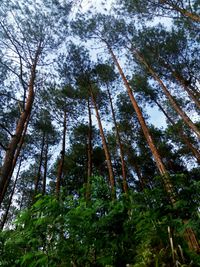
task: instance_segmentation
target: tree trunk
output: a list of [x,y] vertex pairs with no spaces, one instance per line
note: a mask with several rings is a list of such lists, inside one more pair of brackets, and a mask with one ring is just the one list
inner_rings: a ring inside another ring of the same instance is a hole
[[141,111],[134,97],[132,90],[118,61],[110,46],[106,43],[110,53],[118,69],[119,73],[121,76],[129,96],[134,109],[137,115],[138,120],[140,124],[150,149],[152,153],[158,169],[160,173],[163,177],[163,180],[166,192],[168,193],[170,200],[173,204],[175,201],[174,193],[173,191],[173,187],[171,183],[169,175],[163,163],[160,155],[155,145],[150,133],[147,125],[144,119]]
[[30,79],[28,87],[28,94],[27,101],[25,107],[25,109],[21,114],[17,123],[15,133],[12,137],[5,155],[4,162],[1,169],[0,178],[0,199],[3,200],[3,196],[4,186],[9,183],[9,176],[12,170],[13,166],[13,160],[24,130],[26,124],[30,117],[31,112],[33,103],[34,101],[34,86],[36,75],[36,68],[41,48],[41,44],[40,44],[37,49],[31,71]]
[[123,187],[123,189],[124,193],[128,193],[128,188],[126,174],[126,167],[124,157],[123,147],[121,142],[121,138],[119,132],[117,123],[114,108],[113,106],[111,94],[109,89],[107,85],[107,91],[110,103],[112,115],[115,128],[116,134],[117,144],[118,142],[120,153],[120,157],[122,168]]
[[[165,86],[162,81],[155,73],[152,69],[136,49],[134,49],[134,51],[139,59],[147,68],[154,78],[161,86],[164,92],[170,101],[172,105],[179,115],[183,118],[185,122],[189,123],[191,129],[192,127],[193,131],[195,128],[195,131],[200,138],[200,134],[197,128],[196,127],[190,120],[187,116],[178,106],[169,92]],[[191,228],[187,228],[185,231],[185,237],[188,244],[188,247],[192,250],[198,252],[200,251],[200,249],[198,241],[194,232]],[[166,190],[169,194],[172,205],[173,205],[176,203],[176,199],[173,195],[173,188],[171,184],[169,179],[167,179],[167,188],[165,183]],[[127,86],[129,85],[127,81]],[[186,222],[183,223],[186,224]],[[124,77],[126,80],[125,76]],[[168,186],[169,184],[169,188]],[[171,192],[171,196],[170,194]]]
[[87,152],[88,157],[87,176],[86,193],[86,200],[89,201],[90,197],[90,179],[92,175],[92,118],[91,113],[90,100],[88,97],[88,121],[89,119],[88,126],[88,139]]
[[16,186],[17,181],[19,176],[21,166],[22,160],[20,159],[19,165],[15,180],[12,190],[10,195],[8,204],[6,210],[5,215],[4,213],[0,228],[3,230],[5,223],[6,223],[9,211],[12,201]]
[[[191,227],[187,227],[185,230],[184,235],[188,245],[189,249],[194,251],[198,253],[200,253],[200,248],[198,240],[196,237],[196,235]],[[189,222],[186,220],[184,220],[183,223],[186,224]]]
[[174,77],[179,83],[182,87],[187,93],[192,101],[194,101],[194,102],[199,109],[200,109],[199,93],[197,91],[196,93],[196,97],[193,93],[190,88],[190,85],[187,86],[186,84],[187,82],[181,75],[174,70],[173,69],[170,65],[170,64],[167,63],[163,60],[161,61],[164,66],[169,70],[170,70],[171,73]]
[[162,0],[163,3],[165,3],[171,7],[175,10],[179,12],[184,16],[187,17],[196,22],[200,22],[200,16],[196,14],[190,12],[185,9],[181,8],[175,4],[172,4],[174,3],[167,1],[169,0]]
[[45,148],[44,163],[44,170],[43,181],[42,194],[45,195],[46,191],[46,183],[47,171],[48,157],[48,149],[49,145],[48,144],[48,139],[47,141],[46,148]]
[[56,193],[57,197],[59,197],[60,191],[61,181],[63,170],[65,156],[66,140],[66,130],[67,126],[66,128],[67,116],[67,111],[65,110],[64,109],[63,125],[63,129],[62,144],[62,148],[61,153],[60,151],[61,156],[58,167],[57,177],[56,182]]
[[[188,148],[189,148],[189,149],[200,164],[200,153],[193,145],[190,141],[186,134],[184,132],[180,127],[178,130],[178,133],[180,137]],[[157,105],[159,108],[163,113],[169,121],[173,126],[176,126],[176,124],[173,120],[167,113],[160,104],[157,100],[153,99],[152,99]]]
[[183,120],[188,127],[200,138],[200,132],[198,128],[196,126],[190,119],[187,115],[179,106],[176,102],[175,100],[166,87],[163,82],[159,77],[154,71],[151,66],[147,63],[144,57],[135,49],[133,49],[133,50],[140,62],[144,64],[147,69],[151,74],[155,80],[159,83],[164,93],[169,100],[171,104],[174,109],[179,115]]
[[102,141],[104,151],[106,159],[107,167],[108,167],[109,177],[111,188],[112,199],[116,198],[115,186],[115,182],[113,170],[111,159],[107,144],[103,129],[99,113],[95,98],[93,93],[91,83],[89,89],[91,96],[92,103],[93,103],[99,128]]
[[41,151],[39,160],[39,164],[37,176],[35,178],[35,189],[34,196],[37,194],[39,183],[41,175],[41,171],[43,159],[43,155],[45,143],[45,131],[43,134],[41,146]]
[[1,208],[1,204],[4,198],[7,191],[8,186],[14,171],[15,165],[16,167],[17,160],[20,154],[21,150],[22,147],[24,143],[24,139],[26,135],[27,127],[28,129],[29,117],[31,116],[29,116],[25,124],[23,134],[22,132],[22,136],[18,145],[18,147],[15,154],[12,165],[12,168],[9,175],[7,180],[4,186],[4,188],[2,194],[0,198],[0,206]]

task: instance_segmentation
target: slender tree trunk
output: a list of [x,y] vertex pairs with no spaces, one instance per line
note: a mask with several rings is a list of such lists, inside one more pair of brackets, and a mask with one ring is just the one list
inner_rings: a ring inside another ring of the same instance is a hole
[[5,155],[4,162],[1,169],[0,178],[0,199],[3,200],[2,195],[3,197],[3,193],[4,187],[8,182],[9,184],[9,176],[12,170],[13,166],[13,160],[20,141],[26,124],[30,117],[31,112],[33,103],[34,101],[34,86],[36,75],[36,68],[38,60],[41,50],[41,44],[40,44],[37,49],[31,71],[30,79],[28,87],[28,95],[27,100],[24,111],[21,114],[17,123],[15,133],[12,137]]
[[146,187],[147,183],[147,182],[145,178],[141,173],[140,169],[137,163],[136,162],[132,162],[133,167],[138,177],[140,184],[142,192]]
[[87,176],[86,193],[86,200],[89,201],[90,197],[90,179],[92,175],[92,118],[91,113],[90,100],[88,96],[88,121],[89,119],[88,126],[88,142],[87,149],[88,161],[87,172]]
[[4,213],[0,228],[3,230],[5,224],[7,220],[8,215],[12,201],[16,186],[16,185],[19,175],[22,161],[21,158],[19,164],[18,169],[14,183],[9,199],[9,200],[6,210],[5,215]]
[[[200,163],[200,152],[196,149],[190,141],[186,134],[184,132],[180,127],[178,130],[178,134],[185,144],[193,154],[195,158],[196,158],[199,163]],[[157,100],[153,99],[152,99],[157,105],[159,108],[163,113],[169,121],[173,126],[176,126],[176,124],[171,117],[170,117]]]
[[67,128],[66,124],[67,120],[67,112],[65,109],[64,112],[63,123],[63,127],[62,144],[62,149],[60,155],[61,153],[61,157],[59,162],[57,175],[56,184],[56,193],[57,197],[59,197],[60,191],[61,181],[63,170],[65,156],[66,140],[66,132]]
[[126,152],[128,157],[128,161],[129,163],[133,168],[133,169],[135,172],[138,178],[139,182],[141,186],[141,190],[144,190],[146,185],[146,180],[143,176],[141,170],[134,157],[133,154],[129,148],[130,146],[131,148],[131,144],[129,142],[128,144],[128,148],[127,146]]
[[192,13],[185,9],[179,7],[178,5],[174,4],[170,1],[170,2],[167,0],[162,0],[163,3],[165,3],[171,7],[175,10],[179,12],[184,16],[187,17],[196,22],[200,22],[200,16],[196,14]]
[[[161,86],[164,92],[170,101],[172,105],[179,115],[181,114],[181,116],[188,125],[189,122],[190,128],[194,128],[196,133],[199,133],[197,134],[200,138],[200,134],[198,130],[195,125],[194,125],[183,111],[179,108],[171,95],[165,86],[162,81],[155,73],[152,69],[147,63],[144,59],[136,49],[134,49],[134,51],[139,59],[147,68],[154,78]],[[200,247],[198,241],[194,232],[191,228],[187,228],[185,232],[185,237],[187,241],[189,248],[193,250],[194,251],[198,252],[200,251]],[[169,184],[170,185],[168,189],[165,184],[166,190],[170,195],[171,192],[171,196],[170,199],[173,206],[176,202],[176,198],[172,195],[173,191],[173,187],[171,185],[170,180],[166,179],[168,180],[167,185]],[[182,222],[185,224],[186,224],[186,222]],[[128,86],[128,81],[127,84]]]
[[109,178],[111,187],[111,192],[113,200],[115,198],[116,198],[115,186],[115,182],[113,170],[111,159],[109,151],[106,140],[103,129],[99,113],[95,98],[93,93],[91,83],[90,85],[90,91],[92,103],[93,103],[99,127],[101,137],[104,151],[106,159],[109,174]]
[[22,134],[20,141],[18,145],[18,147],[15,154],[12,165],[12,169],[11,170],[8,178],[4,186],[4,188],[2,194],[0,198],[0,206],[1,208],[1,204],[4,198],[7,191],[8,186],[14,171],[15,165],[16,167],[17,160],[20,154],[21,150],[22,147],[24,143],[24,139],[26,135],[26,133],[28,126],[29,120],[30,114],[25,124],[23,133]]
[[163,163],[160,155],[157,149],[151,136],[150,132],[142,114],[142,113],[134,97],[132,90],[118,61],[110,46],[106,43],[110,53],[118,69],[119,73],[121,76],[129,96],[134,109],[137,115],[138,120],[140,124],[150,149],[152,153],[158,169],[160,173],[163,177],[163,180],[166,192],[168,193],[170,200],[173,204],[175,201],[174,193],[173,191],[173,187],[171,183],[169,175]]
[[109,89],[107,85],[107,91],[110,103],[112,115],[115,128],[116,134],[117,144],[118,142],[120,153],[120,157],[122,168],[123,187],[123,189],[124,193],[128,193],[128,188],[126,174],[126,166],[124,158],[123,146],[121,142],[121,139],[117,123],[114,109],[112,101],[112,97]]
[[151,74],[155,80],[159,83],[164,93],[169,100],[171,104],[174,109],[179,115],[183,120],[188,127],[200,138],[200,132],[198,128],[196,126],[190,119],[187,115],[179,106],[176,102],[175,100],[166,87],[163,82],[155,72],[152,68],[146,61],[144,57],[135,49],[133,49],[133,50],[140,62],[144,64],[147,69]]
[[167,63],[163,60],[161,61],[164,66],[169,70],[170,70],[171,73],[174,77],[179,83],[182,87],[187,93],[192,101],[196,104],[196,106],[200,109],[199,93],[195,91],[196,95],[194,95],[190,88],[190,85],[187,86],[186,83],[185,79],[179,74],[175,71],[173,69],[170,65],[170,64]]
[[45,148],[44,163],[44,168],[43,183],[42,194],[45,195],[46,191],[46,181],[47,173],[48,155],[48,146],[49,148],[48,139],[47,141],[46,148]]
[[38,190],[39,183],[41,175],[41,171],[43,159],[44,148],[45,144],[45,131],[43,134],[41,146],[40,158],[39,159],[39,164],[37,176],[35,178],[35,188],[34,197],[37,194]]

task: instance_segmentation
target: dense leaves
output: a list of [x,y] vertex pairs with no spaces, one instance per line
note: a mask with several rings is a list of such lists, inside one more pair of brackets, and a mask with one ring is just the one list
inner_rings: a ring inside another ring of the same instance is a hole
[[[189,253],[183,240],[183,235],[185,227],[179,217],[187,217],[188,212],[193,216],[187,224],[194,227],[198,231],[199,218],[193,208],[199,205],[199,202],[195,200],[199,190],[199,183],[191,183],[186,186],[182,186],[180,201],[176,203],[176,207],[172,208],[164,196],[162,187],[160,185],[154,190],[146,190],[140,193],[133,193],[128,196],[122,195],[118,200],[110,201],[108,186],[102,177],[93,177],[91,186],[92,190],[91,199],[90,203],[86,203],[83,197],[70,196],[62,197],[62,201],[58,201],[55,197],[49,196],[42,197],[38,195],[37,200],[30,208],[22,212],[18,217],[15,223],[13,230],[8,230],[2,233],[0,237],[1,241],[0,252],[1,250],[1,266],[72,266],[72,264],[79,266],[126,266],[126,264],[133,264],[130,266],[171,266],[174,260],[180,264],[193,264],[190,266],[199,266],[199,258]],[[189,193],[194,203],[186,201],[184,195]],[[180,184],[181,177],[176,176],[176,182]],[[192,204],[193,209],[188,207]],[[173,249],[171,242],[173,242]]]

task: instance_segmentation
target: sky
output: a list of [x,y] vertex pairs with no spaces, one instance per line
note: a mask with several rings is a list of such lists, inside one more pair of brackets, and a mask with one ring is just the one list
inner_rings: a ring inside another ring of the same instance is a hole
[[[101,0],[82,0],[78,8],[75,12],[80,11],[84,13],[85,12],[89,11],[89,10],[95,13],[96,12],[109,13],[110,10],[112,5],[115,1],[116,0],[107,0],[105,5],[103,5]],[[149,122],[159,128],[163,127],[165,128],[166,127],[166,123],[165,116],[159,111],[157,107],[147,107],[146,110],[149,116]],[[98,53],[101,53],[101,50],[103,51],[103,49],[93,49],[92,50],[91,47],[87,47],[91,49],[91,54],[92,58],[95,59]],[[165,20],[164,22],[167,27],[171,27],[171,21],[167,19],[163,19]],[[158,18],[156,21],[151,24],[154,25],[162,21]],[[98,48],[98,46],[94,44],[93,45],[89,44],[90,45],[95,48],[95,47]],[[121,63],[122,65],[126,65],[122,62]],[[124,90],[125,92],[125,87]],[[106,128],[106,123],[105,126]]]

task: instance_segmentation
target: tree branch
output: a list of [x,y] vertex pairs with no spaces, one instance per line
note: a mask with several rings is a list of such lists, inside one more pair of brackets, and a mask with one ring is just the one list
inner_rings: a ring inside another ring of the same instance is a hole
[[8,148],[6,147],[0,142],[0,146],[6,151]]

